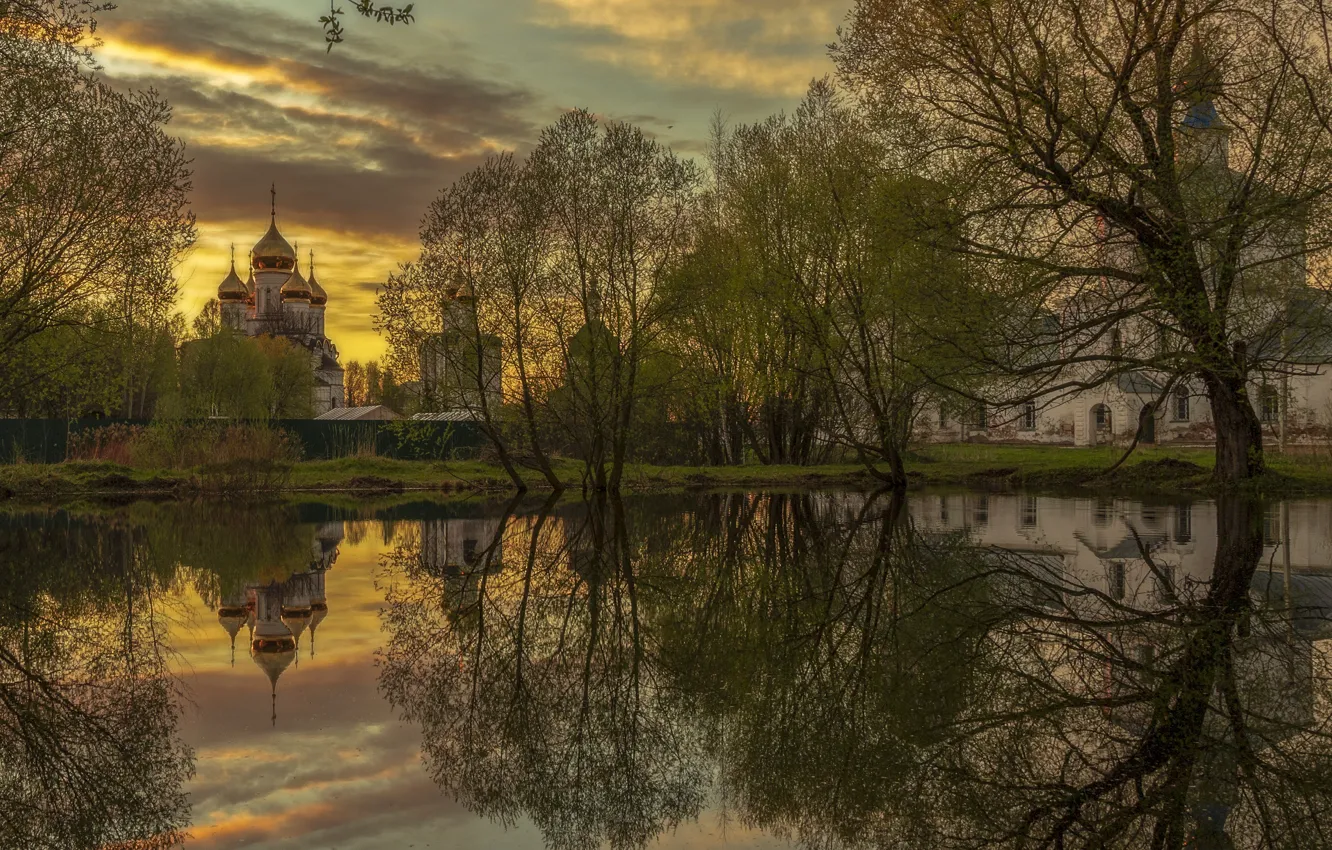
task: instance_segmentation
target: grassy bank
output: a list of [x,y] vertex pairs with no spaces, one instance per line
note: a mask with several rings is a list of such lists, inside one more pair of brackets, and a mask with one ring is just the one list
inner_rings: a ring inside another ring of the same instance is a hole
[[[382,458],[349,458],[337,460],[300,462],[251,477],[202,468],[183,470],[142,469],[105,462],[9,465],[0,467],[0,497],[48,501],[88,495],[125,497],[184,498],[251,491],[294,494],[313,492],[380,493],[403,491],[497,491],[511,489],[503,469],[492,463],[401,461]],[[1105,471],[1118,457],[1117,449],[975,445],[923,446],[907,463],[913,486],[951,487],[1124,495],[1205,495],[1211,493],[1212,452],[1208,449],[1148,448],[1138,451],[1123,467],[1107,475]],[[706,488],[739,489],[845,486],[875,487],[876,481],[855,465],[795,466],[693,467],[633,465],[626,470],[625,487],[640,491]],[[1254,492],[1273,496],[1332,495],[1332,454],[1268,454],[1269,473],[1247,487]],[[561,462],[557,472],[575,488],[582,468],[574,462]],[[545,481],[535,472],[524,473],[533,491],[545,488]]]

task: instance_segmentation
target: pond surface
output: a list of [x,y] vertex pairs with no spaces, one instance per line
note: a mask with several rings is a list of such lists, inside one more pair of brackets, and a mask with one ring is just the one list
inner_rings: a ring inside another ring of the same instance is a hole
[[1331,799],[1332,502],[1140,502],[958,493],[910,495],[822,492],[637,497],[591,503],[578,500],[231,507],[158,504],[0,515],[0,847],[372,848],[391,847],[587,848],[952,847],[1328,847]]

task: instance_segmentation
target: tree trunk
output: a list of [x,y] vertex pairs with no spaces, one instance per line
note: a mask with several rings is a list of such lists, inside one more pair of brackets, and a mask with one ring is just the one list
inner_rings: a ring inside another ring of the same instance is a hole
[[1265,469],[1261,422],[1249,401],[1243,379],[1228,377],[1205,376],[1216,435],[1216,455],[1214,477],[1217,483],[1227,487],[1233,487],[1262,473]]

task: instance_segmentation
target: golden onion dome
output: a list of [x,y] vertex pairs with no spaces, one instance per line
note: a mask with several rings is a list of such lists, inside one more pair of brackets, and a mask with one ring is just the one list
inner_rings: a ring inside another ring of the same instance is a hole
[[296,259],[295,251],[278,230],[274,218],[270,223],[270,227],[267,232],[255,245],[252,251],[253,259],[253,269],[257,271],[289,271],[294,267]]
[[233,302],[244,301],[248,295],[246,284],[238,277],[234,265],[234,249],[229,273],[227,275],[218,287],[218,300],[224,302]]
[[282,286],[280,291],[283,301],[308,301],[312,297],[308,284],[299,271],[298,262],[292,266],[291,274]]
[[252,268],[245,283],[247,291],[246,303],[249,305],[254,305],[256,296],[256,285],[254,279],[253,269]]
[[310,267],[311,271],[307,282],[310,295],[311,304],[314,306],[323,306],[327,304],[327,294],[317,281],[315,275],[315,269],[313,257],[313,253],[311,250],[310,255]]

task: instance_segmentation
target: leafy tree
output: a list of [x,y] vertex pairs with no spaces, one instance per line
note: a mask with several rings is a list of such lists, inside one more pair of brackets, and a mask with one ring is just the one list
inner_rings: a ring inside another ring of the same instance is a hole
[[224,329],[214,336],[188,342],[181,351],[179,413],[189,417],[220,417],[250,419],[266,419],[270,414],[273,402],[273,388],[267,357],[252,340],[228,330]]
[[200,339],[214,336],[222,331],[220,304],[216,299],[209,299],[199,313],[192,322],[191,326],[194,338]]
[[380,364],[376,359],[365,363],[365,381],[366,385],[365,404],[374,405],[382,403],[382,378]]
[[[194,221],[186,206],[190,174],[181,143],[164,132],[171,110],[155,93],[114,91],[91,72],[95,4],[46,0],[12,0],[0,7],[0,238],[0,380],[18,408],[58,409],[65,415],[96,411],[145,416],[159,391],[165,350],[180,336],[172,313],[177,293],[173,267],[194,237]],[[74,391],[71,382],[82,370],[99,388]],[[111,376],[99,365],[114,356],[120,374]],[[101,388],[118,392],[117,404],[98,398]],[[59,385],[49,393],[35,386],[46,377]]]
[[257,347],[265,362],[265,370],[271,390],[268,415],[274,418],[300,419],[313,417],[314,372],[310,353],[300,345],[282,337],[259,336],[249,341]]
[[[539,468],[553,485],[561,486],[547,458],[553,444],[584,461],[584,485],[596,490],[619,489],[641,391],[639,370],[653,352],[664,327],[664,284],[684,254],[699,177],[697,169],[628,124],[600,122],[587,111],[575,110],[545,129],[526,163],[499,155],[444,190],[431,208],[422,229],[422,260],[393,279],[380,295],[381,325],[389,334],[395,361],[418,362],[426,345],[437,351],[443,336],[454,335],[444,349],[457,352],[450,367],[477,397],[474,405],[501,460],[509,456],[507,424],[517,419]],[[489,408],[488,388],[492,380],[485,353],[500,347],[516,380],[519,409],[507,419]],[[511,459],[507,461],[512,480],[523,486]]]
[[366,368],[359,361],[353,360],[348,363],[344,372],[344,387],[347,406],[352,407],[366,406],[369,395]]
[[[827,80],[816,82],[795,114],[740,128],[721,140],[716,172],[722,226],[731,231],[735,272],[744,276],[742,296],[762,300],[774,314],[770,334],[781,336],[780,344],[759,346],[785,354],[765,383],[777,392],[759,402],[758,429],[767,434],[765,458],[777,462],[808,459],[815,430],[848,448],[875,475],[898,487],[906,483],[902,457],[929,382],[917,365],[929,356],[927,340],[917,332],[913,317],[944,276],[956,274],[958,264],[933,244],[948,237],[947,222],[931,204],[932,187],[892,167],[889,151]],[[820,416],[817,399],[823,399],[830,416]]]

